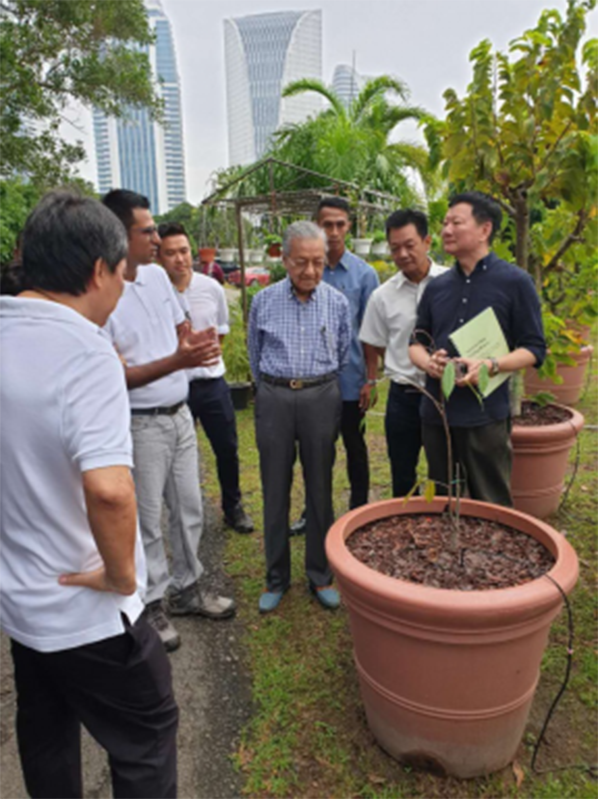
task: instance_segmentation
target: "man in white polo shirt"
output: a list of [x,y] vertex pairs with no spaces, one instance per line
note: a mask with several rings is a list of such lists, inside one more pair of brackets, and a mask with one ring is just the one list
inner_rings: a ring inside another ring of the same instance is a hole
[[[202,366],[189,370],[190,390],[188,404],[195,420],[200,421],[215,454],[225,523],[243,535],[254,530],[252,521],[243,509],[239,480],[239,464],[236,419],[229,387],[224,378],[225,366],[222,356],[214,366]],[[160,245],[157,259],[167,273],[183,310],[188,317],[194,329],[201,330],[210,327],[216,328],[220,341],[229,331],[229,316],[224,289],[217,281],[193,271],[190,243],[184,227],[177,223],[167,222],[159,226]]]
[[[148,570],[146,612],[149,623],[158,631],[168,652],[180,645],[179,636],[165,613],[164,600],[168,599],[170,612],[174,615],[196,614],[215,619],[231,617],[235,611],[234,600],[199,590],[198,581],[203,571],[198,555],[203,519],[198,470],[198,455],[194,423],[187,404],[188,384],[186,369],[219,363],[220,349],[216,329],[193,332],[175,296],[168,278],[161,267],[153,264],[160,240],[146,198],[128,190],[112,190],[103,199],[103,203],[121,220],[127,232],[128,246],[124,293],[105,328],[124,363],[131,408],[131,428],[134,450],[134,476],[140,523]],[[172,558],[172,572],[170,576],[162,534],[161,517],[163,496],[169,512],[168,528]]]
[[25,784],[31,797],[81,797],[82,791],[80,725],[84,725],[109,754],[114,797],[176,797],[176,735],[178,714],[172,691],[170,666],[159,638],[143,618],[144,555],[137,527],[127,392],[121,363],[100,330],[122,294],[127,240],[121,225],[98,201],[58,191],[47,195],[28,218],[23,237],[23,268],[29,289],[16,297],[1,297],[1,414],[0,425],[2,499],[0,579],[2,587],[0,601],[2,629],[11,637],[17,695],[17,737]]
[[422,442],[419,409],[422,395],[416,385],[424,385],[424,374],[412,364],[408,354],[408,349],[415,324],[418,303],[427,284],[447,269],[433,263],[428,255],[432,237],[428,234],[428,221],[426,215],[420,211],[408,209],[392,213],[386,221],[386,232],[392,258],[399,272],[372,293],[367,306],[359,335],[364,347],[369,382],[376,380],[379,356],[384,357],[385,375],[391,379],[385,418],[386,439],[391,466],[393,497],[405,496],[415,484],[417,465]]

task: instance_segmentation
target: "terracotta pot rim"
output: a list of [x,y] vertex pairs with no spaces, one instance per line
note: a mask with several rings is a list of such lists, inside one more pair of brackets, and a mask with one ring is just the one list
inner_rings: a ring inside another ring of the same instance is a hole
[[577,434],[582,430],[585,420],[583,415],[577,410],[569,406],[554,402],[548,404],[550,405],[570,412],[571,418],[564,421],[546,425],[538,425],[530,426],[513,424],[510,437],[523,441],[545,439],[553,439],[557,440],[570,438]]
[[[492,614],[510,615],[523,612],[527,614],[542,607],[554,607],[560,595],[552,582],[543,576],[522,585],[507,588],[467,591],[429,587],[390,577],[377,572],[356,559],[345,545],[346,538],[358,528],[378,518],[415,513],[429,515],[441,512],[447,503],[447,497],[436,497],[430,502],[414,497],[406,502],[402,499],[385,500],[360,507],[341,516],[329,530],[326,541],[327,557],[340,581],[349,580],[358,589],[377,595],[382,599],[406,606],[436,608],[443,607],[444,616],[454,614],[483,617],[488,617]],[[467,516],[479,516],[494,520],[533,536],[551,551],[557,561],[548,573],[568,594],[577,580],[577,556],[567,540],[544,522],[520,511],[488,503],[465,499],[461,501],[461,512]]]

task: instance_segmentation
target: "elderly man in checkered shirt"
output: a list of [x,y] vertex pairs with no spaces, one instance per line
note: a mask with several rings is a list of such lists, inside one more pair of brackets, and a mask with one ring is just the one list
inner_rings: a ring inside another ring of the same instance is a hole
[[305,564],[309,588],[323,607],[333,609],[339,607],[339,593],[331,586],[332,574],[326,559],[324,543],[326,533],[333,520],[332,477],[336,439],[338,435],[342,409],[338,375],[348,359],[351,333],[350,306],[343,294],[321,281],[326,261],[326,246],[324,232],[313,223],[302,221],[289,226],[284,237],[283,262],[289,276],[257,294],[252,303],[248,332],[250,363],[258,387],[255,408],[256,436],[260,459],[264,509],[264,533],[267,568],[267,587],[259,601],[259,610],[264,613],[275,610],[290,584],[290,548],[288,534],[291,484],[297,441],[306,485],[307,527]]

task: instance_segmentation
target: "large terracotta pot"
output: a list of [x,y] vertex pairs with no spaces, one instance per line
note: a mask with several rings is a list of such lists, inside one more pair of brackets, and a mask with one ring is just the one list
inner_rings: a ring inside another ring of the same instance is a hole
[[571,353],[571,357],[576,361],[575,365],[557,364],[557,375],[562,378],[562,383],[557,384],[548,378],[540,379],[537,370],[531,366],[526,369],[524,378],[525,392],[529,397],[541,392],[548,392],[553,394],[558,402],[568,406],[579,402],[585,384],[587,367],[593,352],[593,346],[585,346],[577,353]]
[[571,408],[559,406],[570,412],[571,418],[567,421],[550,425],[528,427],[515,424],[512,429],[511,440],[513,451],[513,461],[511,481],[511,491],[516,509],[543,519],[547,517],[558,509],[564,486],[564,480],[568,465],[569,452],[584,424],[584,418],[581,413]]
[[201,263],[205,263],[209,264],[213,262],[216,256],[216,248],[208,247],[200,247],[199,250],[199,258]]
[[[356,667],[369,726],[380,745],[393,757],[412,766],[464,778],[488,774],[509,764],[519,746],[539,677],[540,664],[552,621],[561,609],[562,599],[556,587],[544,577],[514,588],[465,592],[425,587],[379,574],[356,560],[344,543],[351,533],[368,522],[398,514],[433,514],[442,512],[448,499],[437,498],[430,502],[415,497],[406,504],[398,499],[369,504],[343,515],[331,528],[326,539],[327,557],[336,576],[349,613]],[[552,552],[557,561],[549,573],[567,593],[575,586],[578,573],[577,556],[568,542],[548,525],[519,512],[486,503],[464,500],[461,504],[462,514],[498,521],[537,538]]]

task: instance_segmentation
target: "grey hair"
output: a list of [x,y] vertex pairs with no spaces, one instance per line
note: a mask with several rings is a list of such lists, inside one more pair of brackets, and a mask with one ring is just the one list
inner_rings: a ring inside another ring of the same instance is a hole
[[310,221],[301,220],[293,223],[286,228],[283,239],[282,250],[284,256],[289,256],[291,248],[291,244],[294,239],[309,239],[313,240],[317,239],[322,241],[326,248],[326,237],[324,231],[317,225]]

